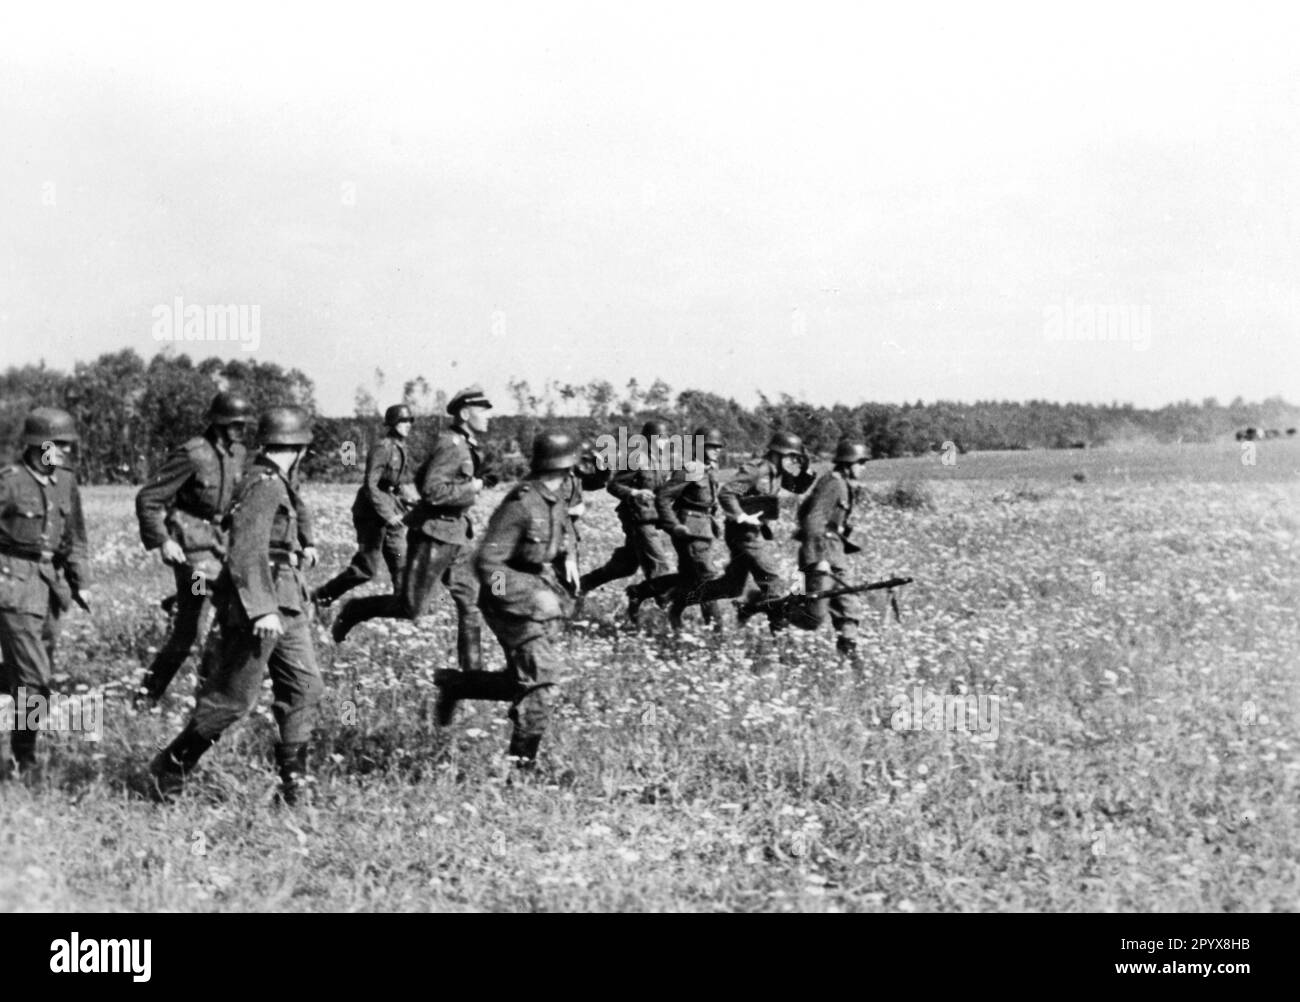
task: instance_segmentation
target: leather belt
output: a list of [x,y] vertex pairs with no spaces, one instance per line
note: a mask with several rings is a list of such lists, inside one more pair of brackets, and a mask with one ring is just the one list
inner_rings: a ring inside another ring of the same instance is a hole
[[0,554],[38,562],[45,561],[52,561],[56,554],[49,550],[38,550],[27,549],[7,544],[0,543]]

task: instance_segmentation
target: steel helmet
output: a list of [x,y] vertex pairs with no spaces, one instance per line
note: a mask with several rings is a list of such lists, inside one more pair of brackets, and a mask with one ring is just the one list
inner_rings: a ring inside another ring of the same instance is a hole
[[414,421],[414,416],[410,407],[405,404],[396,404],[387,408],[384,415],[384,422],[387,427],[393,427],[398,423],[404,421]]
[[698,440],[702,439],[705,446],[715,446],[722,447],[725,443],[723,433],[719,428],[702,426],[695,429],[694,433],[694,438]]
[[864,444],[843,439],[838,444],[832,461],[837,464],[850,464],[868,460],[870,456],[867,448]]
[[786,455],[803,456],[805,452],[802,440],[799,436],[791,432],[777,431],[772,436],[767,447],[767,452]]
[[262,416],[258,428],[259,441],[263,445],[285,445],[304,446],[310,443],[313,437],[310,417],[302,408],[295,406],[279,406],[268,409]]
[[563,432],[541,432],[534,438],[530,468],[534,474],[555,471],[572,469],[577,463],[579,458],[579,447],[573,436]]
[[50,441],[61,443],[75,443],[80,441],[73,417],[65,410],[49,407],[39,407],[30,412],[25,419],[22,437],[25,446],[38,446]]
[[207,419],[210,424],[227,425],[238,423],[251,424],[255,419],[253,408],[249,401],[242,395],[234,392],[220,392],[212,399],[207,414]]

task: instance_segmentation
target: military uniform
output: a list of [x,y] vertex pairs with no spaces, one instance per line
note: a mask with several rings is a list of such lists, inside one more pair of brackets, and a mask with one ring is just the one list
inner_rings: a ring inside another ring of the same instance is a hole
[[511,701],[512,736],[509,753],[527,761],[534,759],[554,704],[561,671],[552,643],[572,605],[569,591],[564,587],[556,570],[567,559],[566,547],[572,539],[572,527],[564,497],[548,490],[540,480],[527,480],[513,488],[492,516],[476,560],[480,599],[486,620],[506,652],[506,672],[444,672],[441,678],[450,680],[454,697]]
[[671,471],[659,468],[657,462],[646,469],[625,471],[613,475],[606,490],[620,501],[615,510],[620,519],[625,536],[625,543],[616,549],[604,565],[585,574],[581,580],[581,589],[584,594],[600,587],[607,582],[632,575],[640,568],[647,580],[669,575],[672,570],[667,537],[657,528],[658,514],[653,497],[635,496],[634,491],[655,492],[669,480]]
[[482,465],[482,447],[467,429],[457,424],[437,437],[431,452],[415,478],[421,501],[405,516],[407,556],[397,593],[390,596],[368,596],[347,602],[334,626],[335,641],[341,641],[355,624],[374,618],[420,619],[428,610],[436,584],[442,583],[451,594],[458,612],[458,662],[464,671],[481,667],[481,618],[477,608],[478,582],[471,566],[473,529],[468,514],[478,494],[472,482],[478,478]]
[[157,549],[170,537],[185,551],[185,562],[173,566],[176,590],[175,614],[169,634],[151,663],[143,684],[150,699],[160,698],[202,634],[214,620],[211,593],[220,573],[226,550],[225,534],[221,526],[243,474],[247,453],[240,442],[222,446],[211,429],[207,435],[193,437],[174,449],[136,498],[136,511],[141,539],[147,550]]
[[[800,506],[798,514],[799,527],[794,537],[799,541],[798,564],[805,577],[805,593],[810,595],[836,587],[846,577],[845,550],[854,500],[852,485],[840,471],[831,471],[822,476]],[[854,640],[861,616],[859,600],[853,594],[816,600],[804,607],[803,615],[790,619],[794,625],[807,629],[815,629],[825,622],[828,614],[838,636],[846,641]],[[829,571],[818,571],[815,566],[823,561],[829,564]]]
[[[694,601],[707,602],[741,596],[748,578],[752,576],[758,588],[756,599],[770,598],[780,577],[776,556],[768,542],[774,537],[771,524],[778,516],[778,495],[782,487],[798,494],[808,489],[812,479],[807,472],[788,476],[769,458],[765,457],[745,463],[734,478],[723,485],[718,492],[718,502],[727,519],[724,531],[724,540],[730,554],[730,561],[723,575],[703,584],[693,595]],[[761,518],[758,525],[737,521],[737,517],[746,514],[747,507]]]
[[[715,580],[722,574],[713,561],[714,542],[721,535],[718,518],[720,489],[716,469],[702,462],[692,460],[655,494],[660,527],[670,536],[678,557],[678,570],[674,584],[675,592],[669,615],[673,623],[679,623],[682,610],[696,600],[699,589],[707,582]],[[718,603],[711,601],[701,608],[706,622],[718,622]]]
[[[275,755],[287,787],[305,771],[306,751],[323,687],[307,617],[310,601],[299,567],[301,551],[312,543],[310,525],[303,522],[310,514],[291,484],[271,461],[260,457],[239,490],[229,518],[229,553],[216,593],[221,626],[218,667],[203,682],[192,717],[181,735],[154,761],[153,772],[160,781],[187,772],[224,731],[256,708],[265,673],[269,670],[274,701],[272,711],[281,736]],[[270,613],[278,616],[284,631],[278,636],[258,637],[253,623]]]
[[398,435],[391,432],[370,449],[366,461],[364,482],[358,491],[351,512],[359,547],[347,568],[316,591],[316,599],[323,604],[329,604],[348,591],[371,580],[377,574],[381,558],[387,566],[395,592],[400,582],[406,551],[406,528],[403,522],[408,503],[403,496],[411,481],[407,447]]
[[[19,688],[48,699],[60,618],[76,594],[86,587],[86,535],[80,496],[73,472],[59,468],[44,476],[22,461],[0,470],[0,649],[4,653],[0,671],[4,691],[16,699]],[[28,767],[35,762],[36,730],[13,730],[11,739],[12,751],[20,766]]]

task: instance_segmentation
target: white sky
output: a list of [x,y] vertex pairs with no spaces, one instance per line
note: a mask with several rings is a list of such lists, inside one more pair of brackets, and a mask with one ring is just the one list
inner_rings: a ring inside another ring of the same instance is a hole
[[[152,356],[151,309],[174,300],[261,306],[260,358],[305,369],[325,413],[350,413],[355,389],[383,367],[391,397],[415,374],[448,391],[478,380],[506,406],[506,380],[655,379],[754,401],[756,389],[823,401],[1041,398],[1159,404],[1186,397],[1300,397],[1300,287],[1297,276],[1300,91],[1295,24],[1285,8],[1095,5],[1070,13],[1035,5],[569,4],[205,6],[6,7],[0,52],[0,365],[45,359],[58,367],[126,346]],[[1050,341],[1044,311],[1065,304],[1150,307],[1150,345]],[[181,344],[193,356],[244,354],[233,344]]]

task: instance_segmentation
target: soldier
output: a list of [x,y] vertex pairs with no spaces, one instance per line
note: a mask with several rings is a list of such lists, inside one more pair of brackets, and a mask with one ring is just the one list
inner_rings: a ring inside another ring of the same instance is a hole
[[366,461],[364,481],[357,493],[352,509],[352,518],[358,541],[358,549],[347,568],[312,593],[312,599],[319,609],[325,609],[346,592],[372,579],[377,572],[381,558],[386,564],[396,593],[406,553],[406,530],[403,519],[418,497],[410,481],[411,466],[404,441],[410,434],[414,419],[411,409],[403,403],[387,408],[383,419],[389,433],[369,450]]
[[220,574],[226,543],[220,524],[230,506],[246,463],[245,432],[254,419],[251,404],[240,394],[224,392],[214,396],[207,413],[208,426],[203,435],[188,439],[169,454],[161,467],[135,497],[140,536],[146,549],[158,551],[163,564],[173,569],[176,588],[170,632],[148,669],[132,702],[138,707],[157,702],[214,618],[210,592]]
[[[650,420],[644,424],[641,434],[649,444],[651,451],[644,468],[625,470],[613,475],[607,490],[620,501],[616,508],[625,536],[625,543],[616,549],[605,564],[583,575],[579,589],[585,595],[608,582],[635,574],[639,566],[647,581],[669,575],[672,571],[666,536],[657,528],[658,514],[654,500],[655,492],[670,479],[672,465],[668,447],[668,424],[661,420]],[[644,598],[642,590],[634,587],[627,590],[629,600],[628,615],[634,621]]]
[[262,416],[259,426],[260,452],[236,498],[229,516],[229,555],[217,588],[217,607],[221,618],[219,660],[210,677],[204,679],[192,716],[181,734],[150,763],[154,796],[167,801],[183,790],[185,778],[220,735],[255,707],[262,688],[263,674],[269,669],[274,700],[273,713],[281,735],[274,754],[281,781],[280,795],[288,804],[296,803],[306,781],[308,742],[323,687],[308,622],[309,599],[299,567],[317,562],[308,527],[300,523],[307,512],[294,487],[295,471],[312,437],[309,417],[300,407],[273,407]]
[[565,433],[545,432],[535,438],[529,478],[512,488],[490,519],[476,562],[482,607],[488,623],[505,651],[507,664],[504,672],[440,670],[434,674],[439,693],[437,716],[440,726],[449,725],[459,699],[485,699],[510,702],[513,727],[508,753],[524,768],[532,767],[556,697],[560,666],[551,644],[568,609],[574,582],[563,580],[557,568],[573,567],[564,548],[572,537],[564,494],[565,482],[578,459],[576,442]]
[[[695,430],[694,441],[703,445],[703,457],[690,462],[656,493],[656,501],[660,527],[669,534],[678,556],[678,569],[669,611],[669,620],[674,629],[681,629],[681,614],[704,583],[719,578],[722,573],[712,561],[713,543],[720,534],[718,515],[719,486],[717,472],[724,441],[721,429],[702,427]],[[704,603],[701,610],[704,621],[720,628],[722,623],[718,601]]]
[[[79,438],[71,415],[62,409],[40,407],[32,411],[24,421],[22,461],[0,470],[0,650],[4,654],[0,672],[1,690],[18,702],[31,703],[36,696],[47,705],[60,617],[73,600],[88,610],[90,593],[85,573],[86,537],[80,495],[68,459]],[[0,779],[17,773],[28,779],[37,778],[37,730],[24,728],[11,730],[11,754],[0,762]]]
[[[770,523],[779,517],[778,496],[781,488],[801,494],[813,483],[813,476],[807,471],[808,457],[800,437],[792,433],[777,431],[771,438],[764,457],[744,464],[736,476],[721,487],[718,493],[718,502],[725,515],[724,539],[730,554],[730,561],[723,575],[705,583],[686,598],[688,604],[741,596],[748,578],[752,575],[757,585],[757,599],[770,598],[780,577],[775,555],[768,543],[774,537]],[[769,614],[769,624],[774,631],[784,625],[777,617]]]
[[[575,569],[579,563],[581,538],[579,528],[579,521],[586,511],[584,492],[591,492],[604,488],[610,480],[611,472],[603,456],[589,440],[583,440],[578,449],[578,462],[570,474],[561,492],[565,496],[572,529],[572,541],[565,551],[571,556]],[[575,572],[572,579],[574,587],[573,596],[576,601],[574,617],[579,617],[585,596],[578,590],[579,580]]]
[[400,618],[416,620],[427,613],[435,586],[441,582],[451,594],[458,612],[458,662],[463,671],[481,668],[481,618],[477,608],[478,584],[471,565],[473,532],[468,513],[484,486],[481,478],[482,452],[477,436],[487,433],[490,403],[478,385],[458,391],[446,408],[455,419],[450,429],[439,434],[416,478],[420,501],[407,516],[407,556],[399,590],[391,596],[368,596],[345,603],[331,631],[335,641],[341,643],[355,624],[374,618]]
[[[805,578],[804,594],[812,595],[843,584],[846,573],[845,555],[860,549],[848,541],[854,498],[853,481],[859,480],[870,455],[865,445],[842,439],[833,457],[834,468],[822,476],[801,504],[798,513],[799,526],[794,538],[800,542],[798,565]],[[792,624],[804,629],[816,629],[824,623],[829,613],[837,638],[837,651],[850,655],[855,652],[857,628],[861,617],[859,602],[853,594],[815,600],[808,604],[803,615],[791,618]]]

